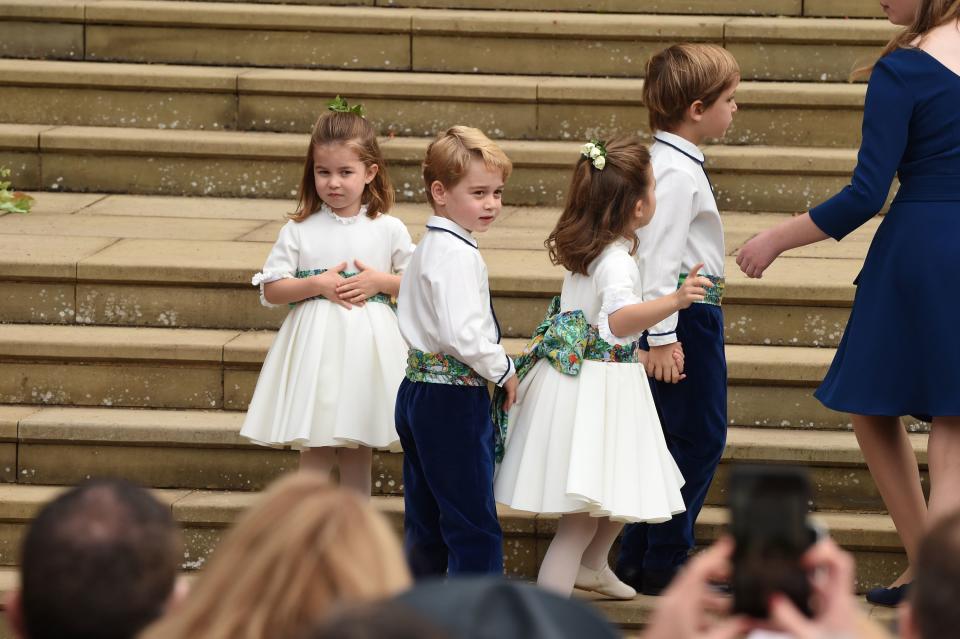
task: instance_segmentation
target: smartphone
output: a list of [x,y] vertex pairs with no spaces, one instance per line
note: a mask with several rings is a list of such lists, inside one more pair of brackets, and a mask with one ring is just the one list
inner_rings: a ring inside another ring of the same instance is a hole
[[806,470],[797,467],[766,465],[739,465],[732,468],[728,494],[732,533],[734,540],[732,587],[734,613],[761,619],[768,618],[768,602],[772,594],[780,593],[788,597],[801,612],[810,617],[811,588],[808,573],[801,564],[801,557],[817,539],[817,532],[808,519],[811,490]]

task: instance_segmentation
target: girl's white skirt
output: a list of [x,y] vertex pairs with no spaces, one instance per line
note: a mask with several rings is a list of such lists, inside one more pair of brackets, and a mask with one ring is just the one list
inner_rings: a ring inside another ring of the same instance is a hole
[[324,300],[310,300],[298,304],[286,317],[265,360],[240,435],[265,446],[290,445],[295,448],[368,446],[379,449],[401,450],[394,423],[394,409],[397,391],[405,371],[407,348],[400,334],[395,313],[385,304],[373,302],[349,310]]
[[497,501],[519,510],[553,514],[583,512],[627,522],[663,522],[685,509],[680,489],[685,481],[667,448],[642,364],[584,362],[579,376],[564,375],[541,359],[518,387],[518,404],[510,411],[505,456],[495,475],[495,496]]

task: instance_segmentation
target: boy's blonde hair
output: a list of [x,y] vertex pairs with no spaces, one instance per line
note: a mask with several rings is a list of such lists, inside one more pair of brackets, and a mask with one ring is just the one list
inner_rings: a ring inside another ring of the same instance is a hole
[[707,108],[713,105],[725,91],[735,84],[740,78],[740,67],[731,53],[720,46],[708,44],[677,44],[669,47],[654,55],[647,63],[643,94],[643,101],[648,110],[651,131],[671,129],[682,123],[687,109],[696,101],[702,101]]
[[225,536],[182,605],[168,613],[141,635],[141,639],[253,639],[296,636],[340,604],[378,600],[396,595],[412,584],[400,543],[383,517],[364,499],[348,490],[335,487],[321,473],[297,472],[276,481]]
[[447,189],[454,187],[463,179],[469,169],[470,161],[474,159],[481,160],[489,170],[500,171],[505,182],[512,171],[512,163],[500,147],[493,142],[482,132],[475,128],[459,125],[450,128],[432,141],[427,150],[422,169],[427,198],[431,206],[435,206],[431,190],[432,183],[437,180]]

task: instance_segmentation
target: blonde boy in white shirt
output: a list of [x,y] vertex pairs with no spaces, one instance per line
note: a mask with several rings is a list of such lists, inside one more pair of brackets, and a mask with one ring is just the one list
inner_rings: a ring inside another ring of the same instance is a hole
[[472,234],[486,231],[502,210],[501,193],[513,166],[503,151],[478,130],[457,125],[437,137],[429,146],[423,166],[424,181],[434,213],[406,271],[398,297],[399,328],[409,347],[407,374],[398,391],[395,418],[404,456],[405,549],[415,576],[473,573],[503,573],[502,535],[496,514],[493,490],[494,454],[494,429],[489,410],[488,380],[506,390],[505,410],[513,403],[517,385],[514,365],[500,342],[500,330],[490,299],[487,270]]

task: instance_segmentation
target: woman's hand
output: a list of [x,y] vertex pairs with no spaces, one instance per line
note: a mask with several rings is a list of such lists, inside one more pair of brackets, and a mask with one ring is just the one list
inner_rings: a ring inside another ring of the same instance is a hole
[[781,250],[775,240],[772,232],[768,230],[755,235],[739,249],[736,261],[745,275],[751,278],[761,278],[763,273],[780,254]]

